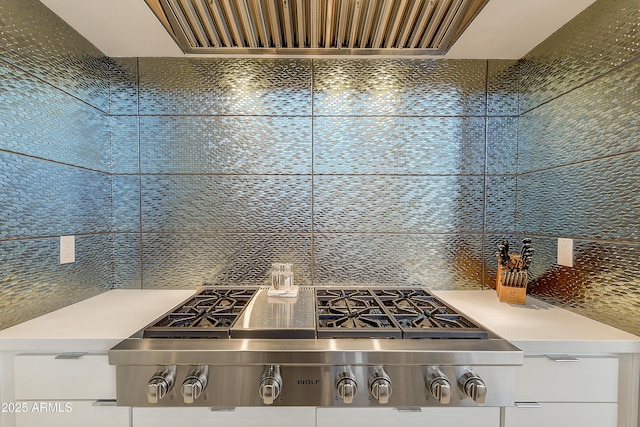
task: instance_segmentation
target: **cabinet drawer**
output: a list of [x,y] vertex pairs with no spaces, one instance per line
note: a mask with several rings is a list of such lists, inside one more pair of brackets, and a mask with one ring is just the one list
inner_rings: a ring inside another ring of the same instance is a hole
[[609,358],[580,358],[576,361],[558,362],[546,357],[525,357],[524,364],[516,369],[515,401],[576,402],[617,402],[618,380],[618,359],[613,357]]
[[172,427],[179,426],[200,427],[223,426],[246,427],[315,427],[315,407],[244,407],[229,411],[212,411],[208,408],[194,407],[196,408],[132,408],[133,427]]
[[446,427],[497,427],[500,422],[500,410],[496,407],[427,407],[418,412],[401,412],[394,408],[317,408],[317,427],[333,427],[338,426],[361,427],[387,427],[391,426],[414,427],[425,427],[429,426]]
[[553,403],[542,403],[539,408],[525,408],[511,407],[505,408],[505,427],[565,427],[569,426],[592,427],[617,427],[617,404],[613,403]]
[[88,426],[95,427],[129,427],[129,416],[130,408],[111,406],[93,406],[93,401],[75,401],[71,402],[57,401],[48,401],[46,402],[28,402],[29,408],[28,412],[15,414],[16,418],[15,427],[84,427]]
[[115,366],[108,365],[108,356],[104,354],[88,354],[76,359],[57,359],[55,355],[29,354],[24,354],[15,356],[15,399],[51,399],[55,400],[70,399],[90,400],[105,399],[115,399],[116,395],[115,375]]

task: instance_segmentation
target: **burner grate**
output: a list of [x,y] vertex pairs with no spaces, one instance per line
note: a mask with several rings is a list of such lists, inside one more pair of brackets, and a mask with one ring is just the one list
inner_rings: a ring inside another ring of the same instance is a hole
[[368,289],[316,289],[317,321],[317,337],[322,338],[356,337],[379,338],[402,338],[402,333],[399,326],[389,314],[381,305],[378,299]]
[[170,312],[144,330],[143,337],[164,338],[228,338],[230,329],[243,311],[257,290],[256,288],[233,288],[218,287],[214,288],[204,288],[197,294],[175,308]]

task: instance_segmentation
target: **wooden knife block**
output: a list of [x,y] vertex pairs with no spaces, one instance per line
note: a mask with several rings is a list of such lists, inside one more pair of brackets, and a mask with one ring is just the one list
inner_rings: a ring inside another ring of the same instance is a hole
[[[525,281],[524,286],[513,287],[504,285],[503,283],[504,270],[501,264],[498,262],[498,267],[496,285],[496,291],[500,301],[502,302],[518,304],[525,304],[526,300],[526,293],[528,281]],[[521,262],[521,258],[519,254],[509,254],[510,260],[509,266],[514,266]]]

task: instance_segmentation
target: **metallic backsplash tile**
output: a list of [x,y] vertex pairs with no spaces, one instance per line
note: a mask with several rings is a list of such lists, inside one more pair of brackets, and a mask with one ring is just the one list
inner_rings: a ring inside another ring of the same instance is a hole
[[263,60],[247,59],[175,58],[139,58],[139,78],[140,114],[242,115],[311,115],[311,61],[298,59],[267,59]]
[[513,233],[515,230],[515,212],[516,208],[515,204],[516,196],[516,176],[486,176],[486,183],[485,232],[490,233]]
[[114,174],[137,174],[139,170],[139,116],[120,116],[110,115],[109,120],[111,143],[111,172]]
[[112,195],[113,205],[112,209],[113,221],[113,232],[122,233],[140,232],[140,178],[137,176],[124,176],[112,175]]
[[448,234],[435,235],[425,234],[335,234],[315,233],[314,238],[314,285],[380,285],[403,286],[419,284],[429,286],[435,289],[477,289],[481,288],[482,254],[482,235]]
[[471,176],[319,176],[314,178],[314,230],[321,232],[384,232],[403,233],[422,232],[437,233],[458,232],[463,233],[482,232],[483,210],[483,178]]
[[523,172],[604,157],[640,149],[639,115],[640,109],[640,61],[636,61],[609,73],[605,76],[587,84],[520,117],[519,134],[519,171]]
[[315,115],[328,116],[432,116],[485,115],[486,105],[486,61],[478,60],[411,60],[359,59],[343,60],[322,59],[313,61],[313,106]]
[[111,114],[130,115],[135,115],[139,113],[138,108],[138,81],[137,58],[110,58],[110,72],[109,110]]
[[519,62],[514,60],[488,60],[487,93],[487,116],[514,116],[518,115],[519,91]]
[[515,174],[517,170],[518,146],[518,118],[513,117],[488,117],[487,122],[486,174]]
[[76,263],[59,265],[59,238],[50,238],[4,241],[0,241],[0,257],[3,261],[0,271],[0,329],[8,327],[96,295],[111,288],[112,280],[112,234],[76,235]]
[[111,176],[106,174],[58,164],[0,151],[0,192],[3,196],[0,200],[0,239],[19,238],[26,238],[34,236],[50,236],[70,234],[81,234],[101,232],[110,232],[112,228],[111,205]]
[[640,242],[640,235],[638,231],[638,212],[640,212],[640,182],[638,178],[638,167],[640,160],[640,152],[628,154],[526,174],[519,177],[517,198],[518,212],[517,224],[519,232],[557,236],[572,236],[576,238],[582,238]]
[[0,105],[0,149],[2,149],[107,172],[109,171],[109,137],[106,114],[83,102],[0,60],[0,91],[2,98]]
[[529,293],[535,297],[640,336],[640,294],[638,290],[640,286],[640,245],[582,240],[574,240],[574,267],[570,268],[556,265],[557,239],[535,238],[534,245],[536,249],[535,262],[532,267],[534,278],[529,285]]
[[110,66],[107,59],[102,53],[46,7],[36,0],[2,0],[0,7],[0,58],[12,63],[22,69],[108,113],[109,81]]
[[478,117],[429,117],[425,118],[407,117],[322,117],[314,119],[314,173],[319,174],[484,174],[484,157],[485,119]]
[[143,261],[143,288],[159,288],[192,289],[205,283],[216,284],[260,285],[270,284],[271,263],[284,262],[293,264],[294,283],[308,286],[311,282],[311,234],[282,233],[282,234],[257,233],[239,234],[193,234],[189,233],[175,234],[158,234],[144,233],[142,253]]
[[312,141],[311,135],[312,121],[310,117],[237,117],[171,116],[141,116],[140,121],[141,173],[158,173],[169,174],[174,173],[291,174],[311,174],[311,163]]
[[196,231],[207,232],[219,231],[238,232],[311,232],[311,176],[201,176],[181,175],[179,176],[142,176],[142,227],[145,232],[192,232]]
[[140,233],[113,233],[113,269],[114,267],[113,288],[141,288],[142,284],[141,279],[141,237]]
[[640,19],[640,10],[637,0],[609,0],[595,2],[583,12],[560,29],[526,55],[522,64],[521,73],[520,113],[527,111],[600,75],[628,61],[638,57],[640,53],[640,45],[638,31],[638,23]]

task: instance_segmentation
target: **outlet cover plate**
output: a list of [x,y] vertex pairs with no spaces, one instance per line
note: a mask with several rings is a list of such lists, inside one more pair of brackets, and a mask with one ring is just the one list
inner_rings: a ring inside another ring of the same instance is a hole
[[75,236],[60,236],[60,264],[64,264],[71,263],[75,262]]
[[567,238],[558,238],[557,257],[557,264],[569,267],[573,267],[573,239]]

